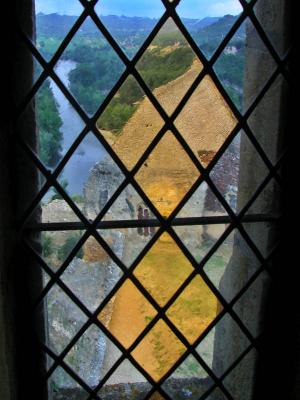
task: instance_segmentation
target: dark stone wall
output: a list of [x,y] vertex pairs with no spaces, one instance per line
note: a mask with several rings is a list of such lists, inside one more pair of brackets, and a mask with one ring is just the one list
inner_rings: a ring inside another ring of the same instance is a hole
[[[256,137],[271,159],[276,161],[280,157],[283,145],[283,137],[286,131],[287,94],[286,85],[281,78],[273,86],[268,95],[268,100],[262,102],[260,109],[254,112],[251,119],[251,127],[256,134]],[[246,65],[244,89],[244,106],[245,110],[250,106],[258,93],[258,89],[264,85],[274,69],[273,64],[252,26],[248,23],[247,30],[246,53]],[[259,377],[258,371],[266,377],[266,371],[256,368],[261,361],[256,351],[252,351],[249,355],[225,380],[225,385],[234,396],[235,400],[247,400],[265,398],[289,398],[287,397],[270,397],[271,389],[267,390],[265,379]],[[255,338],[261,333],[266,321],[266,312],[270,297],[271,278],[265,273],[248,289],[249,293],[242,297],[238,303],[234,306],[234,310]],[[261,163],[258,155],[248,140],[244,140],[242,135],[241,143],[240,164],[238,191],[238,210],[249,200],[266,175],[260,167]],[[249,257],[236,238],[233,254],[220,283],[220,290],[226,299],[239,288],[246,284],[253,273],[260,265],[254,257]],[[269,36],[276,41],[276,47],[283,50],[287,44],[289,26],[287,18],[287,9],[291,6],[290,2],[262,0],[257,5],[257,14],[260,18]],[[237,326],[232,321],[228,320],[219,324],[216,330],[213,367],[216,374],[220,374],[224,369],[225,361],[238,356],[246,346],[245,337],[240,335]],[[270,251],[278,232],[278,227],[263,223],[248,226],[247,233],[266,255]],[[276,213],[280,210],[281,204],[275,185],[271,183],[250,210],[254,213]],[[280,296],[280,286],[278,286],[276,296]],[[283,368],[278,360],[277,369]],[[255,385],[259,380],[262,385]],[[269,330],[267,334],[274,335]],[[276,346],[283,346],[281,342]],[[263,354],[269,357],[270,353]]]

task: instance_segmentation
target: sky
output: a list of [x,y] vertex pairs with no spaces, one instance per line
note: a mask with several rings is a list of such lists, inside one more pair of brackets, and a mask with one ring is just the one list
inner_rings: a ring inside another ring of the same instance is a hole
[[[164,8],[160,0],[99,0],[96,10],[101,15],[116,15],[139,16],[158,18],[164,10]],[[182,17],[189,18],[203,18],[208,16],[217,17],[227,14],[238,15],[242,10],[239,0],[182,0],[177,9],[178,14]],[[55,13],[70,15],[79,15],[82,11],[82,6],[78,0],[35,0],[36,12],[42,12],[46,14]]]

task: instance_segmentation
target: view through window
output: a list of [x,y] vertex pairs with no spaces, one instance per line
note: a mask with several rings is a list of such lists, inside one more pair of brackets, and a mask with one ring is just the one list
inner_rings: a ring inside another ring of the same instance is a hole
[[[258,226],[269,227],[271,219],[261,213],[268,213],[268,195],[280,186],[275,138],[271,145],[263,136],[263,116],[282,83],[279,62],[285,54],[277,40],[263,31],[265,15],[260,13],[260,1],[230,0],[150,0],[59,0],[55,1],[35,0],[36,37],[21,44],[33,53],[34,73],[31,89],[23,102],[23,111],[34,104],[36,115],[38,143],[36,148],[24,137],[40,173],[40,191],[28,205],[25,221],[32,215],[39,215],[35,229],[41,232],[42,254],[34,253],[43,273],[43,287],[36,300],[37,314],[44,316],[44,329],[40,339],[46,358],[45,365],[49,399],[222,399],[245,398],[232,389],[230,379],[249,357],[255,359],[254,340],[259,334],[239,305],[251,300],[254,285],[264,282],[268,273],[261,270],[268,257],[267,246],[256,235]],[[216,351],[231,331],[238,348],[219,360]],[[253,179],[251,185],[243,180],[242,168],[248,168],[253,163]],[[227,286],[229,268],[237,276],[229,291]],[[242,279],[242,262],[249,263]],[[253,64],[252,47],[259,65]],[[251,378],[254,363],[247,368]]]

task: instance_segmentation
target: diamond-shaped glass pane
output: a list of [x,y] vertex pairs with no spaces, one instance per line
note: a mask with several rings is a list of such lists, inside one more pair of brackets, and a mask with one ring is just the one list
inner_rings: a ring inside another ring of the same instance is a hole
[[163,216],[168,216],[174,209],[182,199],[199,176],[200,174],[190,158],[172,133],[168,131],[159,142],[135,177],[141,187],[155,206]]
[[[244,93],[243,110],[246,111],[253,102],[265,85],[276,67],[276,63],[251,21],[248,19],[246,22],[246,31],[247,35],[246,40],[246,49],[247,49],[245,61],[245,74],[247,77],[244,82]],[[259,67],[259,73],[256,71]]]
[[109,340],[103,332],[95,325],[91,325],[84,333],[65,357],[64,360],[72,369],[82,379],[91,387],[97,386],[102,375],[102,368],[105,362],[105,359],[107,355],[107,344]]
[[[216,288],[219,290],[227,302],[231,301],[245,285],[260,266],[260,264],[257,258],[246,242],[238,231],[234,230],[217,250],[210,258],[204,266],[204,270],[207,275]],[[239,271],[235,273],[232,271]]]
[[30,91],[42,73],[43,69],[32,53],[30,51],[26,44],[21,40],[18,43],[18,47],[19,51],[16,55],[16,61],[17,65],[21,65],[24,61],[25,60],[29,62],[30,63],[28,64],[32,66],[32,73],[33,71],[31,78],[26,81],[26,87],[22,89],[24,92],[22,93],[18,93],[17,103],[21,103],[25,98],[27,94],[28,95]]
[[227,215],[226,211],[216,196],[207,184],[204,181],[197,189],[190,198],[177,215],[178,218],[193,217],[212,216],[216,216]]
[[[26,180],[27,184],[21,189],[19,195],[22,200],[18,205],[18,208],[15,209],[15,217],[20,220],[24,218],[24,214],[30,210],[34,217],[37,215],[40,219],[40,209],[33,210],[32,204],[36,199],[40,190],[46,184],[46,179],[44,175],[36,166],[34,162],[30,156],[25,150],[20,148],[19,156],[22,160],[26,166],[26,171],[24,167],[22,174],[22,179]],[[20,133],[25,130],[22,130],[22,125],[30,115],[32,116],[31,112],[28,117],[27,114],[24,119],[22,117],[17,123],[18,129]],[[31,128],[27,129],[27,133],[31,130],[29,129]]]
[[57,396],[61,397],[62,396],[66,398],[68,397],[70,393],[76,391],[76,398],[79,400],[83,400],[88,397],[88,393],[82,388],[80,384],[71,377],[62,367],[58,367],[51,375],[48,380],[49,399],[53,400],[57,398]]
[[262,332],[263,328],[263,323],[262,318],[253,318],[253,315],[258,315],[262,316],[261,310],[263,309],[268,291],[268,287],[270,286],[271,282],[271,278],[267,272],[263,271],[255,280],[234,306],[233,309],[237,314],[252,336],[256,338]]
[[45,2],[44,0],[35,0],[36,24],[36,47],[47,61],[51,59],[72,27],[83,10],[81,3],[77,0],[68,0],[68,2],[49,1]]
[[130,5],[126,2],[115,0],[102,0],[96,4],[95,10],[101,21],[128,57],[131,58],[134,56],[146,39],[157,23],[159,18],[165,10],[160,0],[153,0],[150,2],[142,2],[139,0],[131,0]]
[[285,2],[280,2],[277,6],[277,12],[272,14],[272,18],[270,18],[270,10],[269,5],[264,3],[262,0],[258,0],[254,6],[254,12],[256,17],[264,30],[264,31],[268,38],[280,57],[283,57],[291,45],[290,38],[289,34],[283,34],[277,29],[273,29],[279,25],[277,24],[282,24],[285,17],[287,11]]
[[130,280],[126,280],[108,304],[104,308],[99,315],[98,318],[124,347],[128,348],[135,340],[138,336],[146,327],[156,314],[155,310],[142,294]]
[[187,339],[192,344],[210,324],[222,309],[222,306],[219,302],[214,294],[201,277],[197,275],[177,298],[167,311],[167,316]]
[[152,329],[145,337],[137,347],[133,350],[132,355],[135,359],[154,380],[157,381],[168,372],[168,371],[185,351],[186,349],[182,343],[162,320],[159,320]]
[[156,219],[156,218],[150,209],[148,203],[145,202],[137,192],[132,185],[128,185],[122,192],[110,208],[103,219],[103,220],[107,221],[126,220],[139,220]]
[[[64,200],[59,192],[54,187],[50,187],[50,188],[43,197],[39,204],[41,215],[42,223],[74,222],[79,222],[80,220],[68,203]],[[74,198],[76,206],[81,210],[83,204],[81,198]],[[64,189],[64,181],[62,181],[61,185]]]
[[207,400],[228,400],[228,396],[224,394],[224,393],[221,389],[217,388],[207,397]]
[[132,169],[150,144],[163,125],[163,121],[158,112],[131,74],[125,81],[97,121],[97,127],[105,138],[128,169]]
[[[67,258],[73,250],[83,235],[81,231],[47,231],[41,233],[42,255],[43,259],[47,264],[53,271],[57,271],[62,264]],[[81,263],[84,256],[85,255],[81,247],[76,254],[73,262]]]
[[[241,330],[238,325],[229,314],[225,314],[225,316],[221,318],[215,326],[204,338],[196,348],[197,352],[210,368],[213,368],[214,373],[219,377],[223,375],[227,370],[250,344],[249,340]],[[229,347],[226,347],[226,342],[227,338],[232,338],[236,346],[234,350],[229,351]],[[224,353],[226,350],[226,356]]]
[[189,355],[163,384],[162,387],[168,394],[172,399],[178,399],[182,400],[187,398],[193,400],[197,400],[211,387],[213,382],[211,378],[207,377],[207,373],[195,358],[191,355]]
[[218,90],[209,75],[206,75],[191,96],[175,121],[176,126],[194,153],[200,160],[204,166],[208,165],[211,160],[219,149],[223,144],[236,125],[237,122],[231,110]]
[[[254,147],[252,143],[245,133],[241,132],[235,139],[227,149],[212,170],[210,177],[217,188],[233,211],[238,212],[244,207],[254,194],[256,190],[268,174],[268,168]],[[255,165],[254,169],[240,168],[240,165]]]
[[176,25],[170,17],[163,26],[137,64],[137,69],[152,92],[168,114],[172,114],[176,107],[184,96],[203,67],[201,63]]
[[88,219],[95,219],[122,182],[124,178],[123,174],[106,151],[94,134],[90,131],[79,145],[76,151],[71,157],[62,171],[59,178],[64,182],[66,191],[72,199],[83,202],[82,211]]
[[273,178],[263,188],[259,193],[255,200],[251,205],[247,211],[246,215],[250,215],[261,214],[265,213],[273,216],[280,215],[280,201],[279,203],[281,187],[279,183]]
[[[21,133],[23,139],[36,153],[45,166],[49,169],[55,169],[77,137],[82,130],[84,126],[83,122],[57,85],[51,78],[47,78],[39,88],[32,101],[27,107],[23,114],[26,121],[26,112],[31,110],[33,106],[36,114],[37,143],[32,143],[32,139],[29,132],[23,130]],[[55,69],[57,71],[62,68],[64,62],[60,62]],[[63,81],[68,87],[68,80],[65,75]],[[22,125],[22,118],[20,122]]]
[[[56,283],[49,291],[40,305],[39,310],[43,308],[47,309],[46,319],[47,325],[47,331],[46,344],[55,354],[60,354],[70,342],[82,326],[87,320],[86,316],[79,308]],[[44,337],[42,341],[45,341]]]
[[153,228],[146,227],[144,228],[138,228],[106,229],[102,231],[98,230],[98,231],[117,257],[122,261],[125,266],[129,268],[152,238]]
[[[230,144],[217,163],[212,170],[210,176],[214,184],[218,190],[222,195],[226,201],[229,206],[236,212],[237,207],[239,175],[240,163],[240,134],[238,134]],[[213,209],[220,209],[220,203],[210,196],[207,200],[208,208]],[[251,146],[248,139],[243,134],[243,139]]]
[[139,280],[151,295],[161,306],[165,305],[172,296],[193,270],[193,267],[174,241],[167,233],[163,233],[145,256],[134,271],[134,274]]
[[[281,109],[282,105],[281,100],[283,92],[287,89],[287,83],[282,76],[277,77],[277,78],[251,114],[247,121],[249,127],[263,149],[270,161],[274,164],[278,161],[281,155],[283,154],[285,145],[281,141],[282,137],[280,133],[282,128],[281,123],[280,116],[282,112]],[[272,132],[272,140],[270,140],[270,136],[265,134],[266,130]]]
[[220,237],[224,232],[226,228],[226,224],[211,224],[207,225],[178,226],[173,228],[178,236],[182,241],[185,246],[191,253],[198,263],[207,255],[207,254]]
[[[74,68],[69,70],[68,79],[71,92],[79,103],[87,113],[89,115],[93,115],[97,110],[120,77],[124,69],[123,63],[109,44],[90,17],[87,17],[72,39],[62,56],[61,62],[68,67],[70,59]],[[61,68],[57,73],[59,77],[63,78],[65,69]]]
[[245,34],[247,21],[243,23],[239,29],[231,39],[219,57],[214,65],[214,69],[225,90],[233,102],[240,112],[243,110],[244,79],[245,69],[245,52],[246,38]]
[[243,223],[243,227],[259,251],[261,255],[266,259],[275,246],[280,238],[278,234],[278,229],[276,229],[276,224],[271,222],[260,222],[256,223],[252,222],[253,223]]
[[98,393],[100,395],[101,399],[105,400],[121,398],[125,400],[141,400],[145,398],[148,393],[151,389],[151,386],[144,376],[134,367],[132,363],[125,359],[121,364],[110,377],[105,383]]
[[[232,27],[238,18],[238,14],[242,13],[242,7],[239,1],[235,0],[224,2],[198,2],[196,3],[192,0],[181,0],[176,10],[181,18],[183,23],[198,46],[208,59],[210,58],[221,42]],[[241,30],[240,36],[242,34],[245,38],[245,32]]]
[[[255,374],[255,367],[256,361],[258,357],[258,352],[253,348],[240,362],[235,368],[223,381],[225,387],[233,397],[234,399],[239,400],[249,400],[253,398],[253,394]],[[238,379],[243,375],[243,379]]]
[[85,243],[81,249],[81,258],[77,257],[71,262],[61,277],[62,281],[67,285],[78,298],[90,311],[94,311],[107,296],[121,277],[122,273],[120,269],[109,257],[96,240],[90,237]]

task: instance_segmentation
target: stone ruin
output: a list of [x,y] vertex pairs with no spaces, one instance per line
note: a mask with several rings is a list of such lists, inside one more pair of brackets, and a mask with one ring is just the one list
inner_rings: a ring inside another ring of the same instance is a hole
[[[64,282],[90,310],[94,311],[110,292],[122,275],[122,271],[99,246],[95,240],[89,239],[84,246],[84,254],[82,258],[75,258],[66,270],[62,277]],[[100,330],[91,328],[85,336],[81,338],[67,356],[66,360],[79,376],[91,387],[95,387],[103,375],[110,367],[110,353],[115,351],[112,344]],[[47,298],[48,328],[48,341],[51,348],[59,354],[84,323],[86,318],[73,302],[68,300],[66,295],[56,286],[50,292]],[[97,163],[91,170],[84,189],[84,204],[83,209],[88,218],[92,220],[98,215],[123,180],[123,176],[117,166],[111,161],[107,159]],[[131,228],[128,229],[101,230],[100,234],[110,246],[112,250],[125,265],[129,266],[151,237],[149,229],[146,235],[143,229]],[[126,220],[143,218],[146,210],[146,217],[154,218],[146,205],[132,187],[127,186],[105,215],[104,220]],[[68,395],[70,399],[81,399],[80,391],[77,384],[60,370],[51,377],[50,384],[53,399],[61,399]],[[207,186],[203,185],[201,190],[197,192],[189,202],[181,216],[203,215],[218,211],[208,194]],[[145,390],[143,382],[123,382],[120,375],[120,382],[106,387],[102,395],[104,399],[123,398],[120,394],[124,391],[124,398],[128,398],[128,391],[134,391],[141,394],[135,398],[143,398]],[[184,238],[184,243],[188,242],[190,247],[198,247],[202,237],[195,237],[195,232],[188,228],[181,233]],[[230,164],[231,160],[225,158],[215,171],[215,178],[221,180],[224,191],[224,163]],[[174,398],[183,399],[187,397],[175,388],[179,385],[176,378],[168,382]],[[114,308],[114,297],[109,302],[108,312],[103,322],[108,327]],[[186,381],[186,387],[193,387],[196,392],[207,384],[204,378],[199,388],[199,379],[192,378],[197,380],[197,384],[189,385]],[[227,184],[229,190],[232,179],[227,177]],[[237,176],[232,176],[233,182],[237,183]],[[237,174],[239,168],[235,168],[232,175]],[[228,152],[230,157],[235,157],[232,152]],[[207,231],[201,233],[208,235]],[[116,398],[116,390],[119,394]]]

